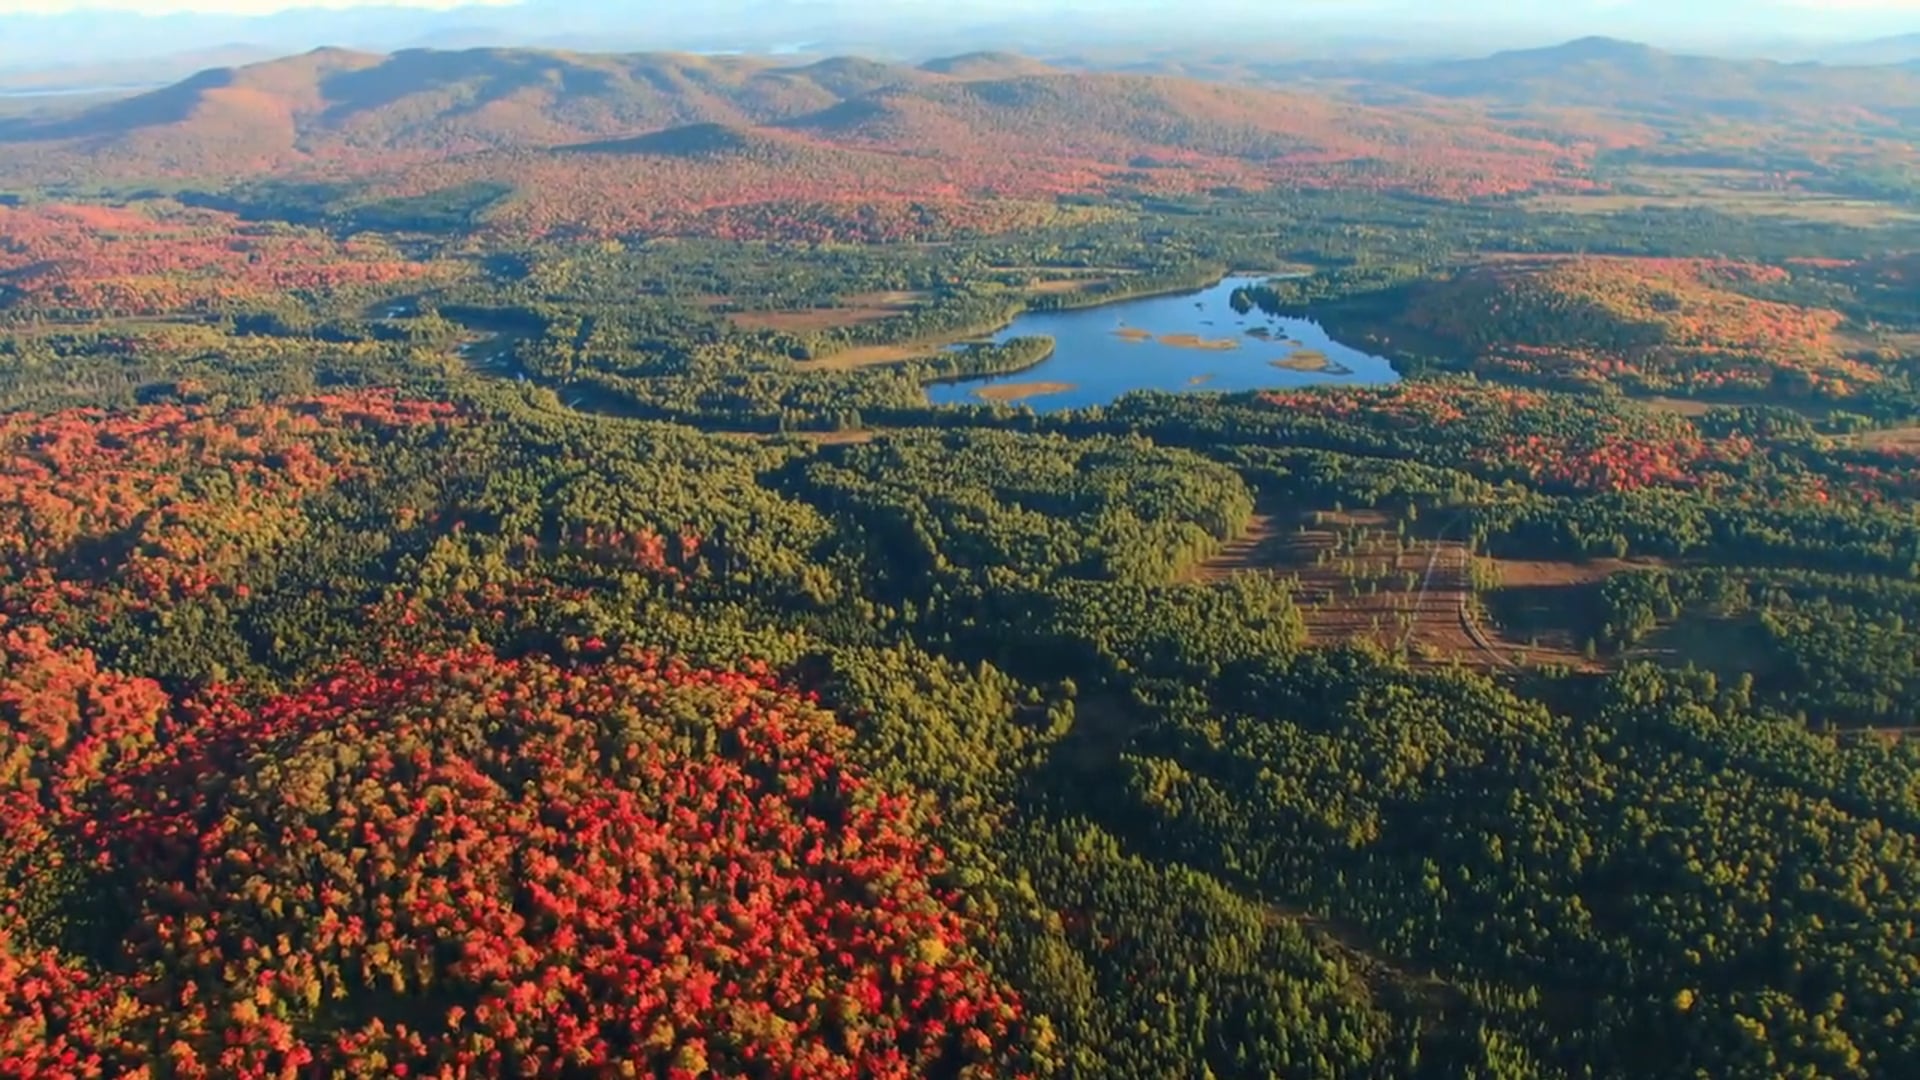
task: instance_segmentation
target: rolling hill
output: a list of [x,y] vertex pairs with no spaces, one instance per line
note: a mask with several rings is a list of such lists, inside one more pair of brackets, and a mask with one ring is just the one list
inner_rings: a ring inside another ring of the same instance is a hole
[[911,68],[843,57],[794,67],[758,59],[661,54],[601,55],[529,50],[406,51],[383,55],[328,49],[258,65],[209,71],[172,86],[53,120],[24,118],[0,126],[0,186],[185,184],[209,189],[261,178],[319,180],[362,188],[368,199],[407,199],[462,185],[503,184],[517,193],[502,213],[559,227],[565,208],[539,205],[567,194],[593,231],[651,230],[717,209],[831,203],[1050,201],[1059,195],[1113,187],[1184,192],[1220,186],[1353,184],[1457,198],[1579,183],[1584,148],[1514,133],[1472,115],[1382,109],[1305,93],[1238,87],[1160,76],[1058,71],[1020,57],[978,53]]
[[[384,56],[330,49],[263,64],[204,72],[180,83],[52,122],[18,121],[0,129],[0,142],[16,148],[13,172],[32,173],[31,161],[85,161],[94,171],[137,179],[142,171],[213,176],[368,157],[432,158],[636,138],[689,125],[776,126],[824,140],[923,151],[994,144],[1024,152],[1124,160],[1139,153],[1180,152],[1256,162],[1351,141],[1375,152],[1397,142],[1457,141],[1420,116],[1378,113],[1313,97],[1154,76],[1059,72],[1017,57],[979,54],[913,68],[844,57],[791,68],[760,60],[659,54],[613,56],[521,50],[407,51]],[[1511,146],[1494,131],[1467,129],[1462,135]]]
[[[1499,52],[1482,58],[1421,63],[1372,64],[1346,70],[1345,76],[1363,100],[1399,99],[1395,90],[1527,107],[1579,107],[1688,120],[1709,117],[1758,122],[1910,123],[1920,112],[1920,72],[1892,67],[1842,66],[1686,55],[1606,37],[1589,37],[1550,47]],[[1302,66],[1300,73],[1322,77],[1337,75],[1339,70],[1318,64]]]
[[1823,50],[1821,58],[1829,63],[1848,64],[1900,64],[1913,65],[1920,62],[1920,33],[1910,33],[1848,44]]

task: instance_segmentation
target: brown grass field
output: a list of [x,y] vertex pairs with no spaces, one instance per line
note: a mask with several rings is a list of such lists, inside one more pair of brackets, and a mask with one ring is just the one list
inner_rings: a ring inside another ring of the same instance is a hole
[[841,306],[784,311],[755,311],[734,313],[728,317],[738,327],[749,330],[765,330],[801,334],[880,321],[909,310],[925,296],[921,293],[902,291],[848,295]]
[[1894,450],[1920,453],[1920,426],[1908,426],[1867,432],[1856,437],[1855,441],[1861,446],[1884,450]]
[[1769,406],[1794,412],[1812,420],[1822,420],[1832,413],[1833,406],[1820,402],[1800,401],[1784,397],[1767,398],[1762,396],[1738,397],[1723,399],[1701,399],[1664,396],[1630,398],[1654,410],[1694,419],[1704,416],[1715,407]]
[[1111,277],[1081,279],[1067,278],[1045,281],[1027,288],[1026,292],[1037,295],[1054,295],[1071,293],[1085,290],[1111,283]]
[[1141,271],[1132,268],[1107,266],[1091,267],[1041,266],[1033,265],[991,266],[986,268],[988,272],[1005,274],[1016,273],[1024,273],[1042,275],[1062,275],[1085,274],[1101,275],[1107,277],[1137,275]]
[[[1295,595],[1314,643],[1327,644],[1367,639],[1388,650],[1404,647],[1418,665],[1439,666],[1455,662],[1502,671],[1552,664],[1588,672],[1604,670],[1604,661],[1587,659],[1570,614],[1589,602],[1588,592],[1612,574],[1643,564],[1607,559],[1578,562],[1470,557],[1462,540],[1412,535],[1396,551],[1393,519],[1377,510],[1339,513],[1302,514],[1259,513],[1242,534],[1188,574],[1190,583],[1218,583],[1240,573],[1269,573],[1296,579]],[[1483,593],[1474,590],[1475,564]]]
[[861,346],[841,351],[824,358],[800,362],[799,366],[804,370],[819,371],[844,371],[867,367],[901,363],[931,355],[947,345],[965,339],[965,334],[948,338],[938,338],[900,344]]
[[[1243,534],[1189,573],[1189,582],[1214,584],[1240,573],[1271,573],[1296,579],[1295,593],[1313,642],[1327,644],[1368,639],[1388,650],[1404,646],[1418,664],[1435,667],[1454,662],[1495,670],[1554,663],[1591,671],[1599,666],[1584,659],[1570,641],[1522,641],[1505,634],[1482,613],[1472,588],[1468,551],[1460,540],[1411,536],[1397,552],[1391,518],[1381,512],[1361,511],[1302,515],[1257,514]],[[1592,583],[1616,569],[1608,565],[1480,560],[1499,574],[1504,587]],[[1342,535],[1355,539],[1342,553]]]

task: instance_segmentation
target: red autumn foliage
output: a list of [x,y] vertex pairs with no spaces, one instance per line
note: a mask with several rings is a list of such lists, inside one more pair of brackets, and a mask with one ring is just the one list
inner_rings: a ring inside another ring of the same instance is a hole
[[[759,673],[699,672],[630,653],[579,667],[472,651],[428,656],[386,672],[350,669],[250,709],[221,690],[170,707],[152,684],[115,678],[31,633],[6,637],[0,670],[0,791],[9,839],[0,871],[0,1076],[555,1076],[572,1075],[886,1077],[1010,1074],[1020,1030],[1020,1004],[993,984],[966,946],[965,927],[934,882],[942,856],[908,828],[905,800],[875,789],[841,760],[834,719]],[[122,916],[97,956],[69,949],[44,895],[55,878]]]
[[[722,153],[505,153],[405,165],[377,175],[373,189],[384,197],[417,197],[479,183],[508,183],[516,194],[489,213],[489,227],[513,235],[695,235],[737,239],[897,241],[1036,226],[1063,215],[1051,202],[1062,195],[1099,193],[1122,187],[1173,195],[1226,187],[1406,192],[1457,199],[1592,187],[1580,177],[1589,153],[1414,115],[1375,114],[1324,101],[1250,92],[1218,95],[1160,79],[1075,91],[1058,100],[1051,78],[1008,90],[1032,98],[1006,109],[910,96],[892,98],[856,113],[862,122],[823,124],[774,138],[748,131]],[[1161,111],[1185,116],[1171,130]]]
[[218,409],[202,406],[156,406],[121,412],[86,409],[47,414],[0,414],[0,514],[0,611],[64,621],[77,611],[93,617],[150,608],[213,591],[231,591],[233,577],[252,560],[287,543],[303,525],[298,506],[305,497],[355,474],[358,438],[392,428],[451,422],[458,414],[449,404],[401,399],[382,391],[312,397],[284,404]]
[[[261,64],[89,113],[46,131],[0,164],[0,180],[33,187],[88,180],[227,182],[270,176],[349,186],[361,202],[497,189],[504,198],[483,201],[487,225],[517,236],[690,234],[762,238],[895,240],[1032,225],[1060,195],[1125,189],[1170,193],[1273,186],[1401,192],[1453,199],[1592,189],[1591,165],[1599,149],[1647,137],[1583,120],[1561,130],[1499,120],[1467,105],[1437,103],[1388,109],[1304,93],[1227,86],[1177,78],[1043,70],[958,76],[849,60],[783,70],[747,60],[500,53],[361,55],[334,51]],[[371,79],[385,87],[377,96],[341,92]]]
[[138,316],[212,311],[231,301],[253,301],[296,290],[325,291],[406,281],[439,274],[438,269],[407,259],[380,242],[366,239],[336,240],[319,231],[278,224],[250,224],[228,214],[192,208],[150,212],[94,206],[56,204],[15,208],[0,206],[0,305],[89,316]]
[[1468,468],[1487,477],[1520,479],[1553,490],[1588,492],[1621,491],[1651,486],[1693,487],[1716,480],[1720,466],[1737,463],[1754,448],[1746,438],[1706,440],[1684,419],[1618,403],[1474,383],[1416,382],[1364,388],[1319,388],[1262,394],[1264,402],[1286,413],[1293,423],[1350,425],[1397,432],[1428,461]]

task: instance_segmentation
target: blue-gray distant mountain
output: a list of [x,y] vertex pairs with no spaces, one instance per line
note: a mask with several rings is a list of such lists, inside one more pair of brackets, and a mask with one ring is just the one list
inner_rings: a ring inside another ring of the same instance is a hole
[[1830,63],[1864,65],[1909,64],[1920,62],[1920,33],[1911,33],[1823,49],[1818,52],[1818,58]]
[[1193,61],[1131,64],[1133,70],[1162,70],[1191,76],[1274,85],[1310,84],[1333,89],[1373,104],[1404,103],[1424,97],[1467,99],[1527,110],[1574,108],[1675,119],[1704,116],[1817,124],[1881,123],[1890,129],[1920,120],[1920,73],[1902,66],[1864,67],[1689,55],[1607,37],[1587,37],[1550,47],[1503,51],[1471,59],[1353,63],[1321,61],[1266,63],[1225,57],[1212,64]]

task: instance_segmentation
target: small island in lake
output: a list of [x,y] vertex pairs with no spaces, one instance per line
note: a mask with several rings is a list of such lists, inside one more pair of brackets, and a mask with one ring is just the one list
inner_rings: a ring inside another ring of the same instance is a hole
[[1176,348],[1212,351],[1223,351],[1240,348],[1240,341],[1232,338],[1210,338],[1194,333],[1157,334],[1144,328],[1123,325],[1113,331],[1114,335],[1126,341],[1134,343],[1156,342],[1162,345]]
[[1353,374],[1350,369],[1331,359],[1326,353],[1313,349],[1302,348],[1296,350],[1287,356],[1271,361],[1272,366],[1293,371],[1315,373],[1339,376]]
[[1156,339],[1160,344],[1176,348],[1212,351],[1222,351],[1238,349],[1241,343],[1233,338],[1219,339],[1206,338],[1197,334],[1183,333],[1160,335]]
[[[1119,299],[1106,306],[1028,311],[994,333],[993,340],[1004,344],[1023,338],[1043,338],[1054,342],[1053,354],[1032,365],[1012,363],[1012,358],[944,357],[924,371],[927,400],[934,405],[977,406],[991,403],[1049,413],[1106,404],[1133,390],[1184,393],[1261,390],[1320,382],[1393,382],[1396,375],[1384,359],[1364,354],[1328,337],[1315,323],[1292,317],[1253,317],[1238,326],[1224,309],[1233,290],[1258,284],[1231,277],[1194,294]],[[1277,372],[1272,362],[1308,344],[1326,353],[1342,370]],[[1189,308],[1195,299],[1206,301],[1198,313]],[[1246,332],[1257,325],[1266,336],[1251,336]],[[1029,384],[1058,383],[1070,388]]]
[[1035,397],[1066,392],[1076,389],[1076,384],[1066,382],[1032,381],[1011,383],[996,383],[980,387],[973,392],[975,396],[985,401],[996,403],[1014,403]]

